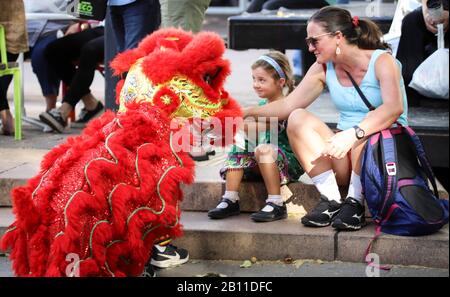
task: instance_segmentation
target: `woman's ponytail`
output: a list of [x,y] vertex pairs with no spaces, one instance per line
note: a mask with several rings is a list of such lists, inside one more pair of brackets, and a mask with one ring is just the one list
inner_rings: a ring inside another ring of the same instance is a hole
[[383,34],[377,25],[372,21],[365,19],[360,19],[356,17],[352,17],[349,11],[341,8],[331,6],[327,6],[319,10],[310,18],[310,22],[320,23],[324,27],[326,31],[331,33],[339,31],[345,36],[349,44],[353,44],[362,49],[390,49],[389,45],[382,40]]

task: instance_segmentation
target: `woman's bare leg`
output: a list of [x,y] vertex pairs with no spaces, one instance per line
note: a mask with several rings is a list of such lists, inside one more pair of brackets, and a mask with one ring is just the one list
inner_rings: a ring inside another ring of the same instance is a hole
[[346,157],[340,160],[334,159],[328,157],[320,156],[325,147],[326,141],[334,135],[333,131],[323,122],[317,117],[311,113],[303,109],[293,111],[289,118],[287,130],[290,144],[297,158],[308,175],[313,177],[332,169],[335,173],[338,185],[348,185],[350,174],[350,159]]
[[360,230],[365,223],[365,219],[364,215],[365,211],[362,192],[362,186],[360,178],[361,172],[361,160],[364,146],[366,142],[365,140],[361,140],[354,145],[351,151],[352,169],[350,182],[347,196],[343,205],[340,211],[335,218],[332,227],[341,230]]
[[334,134],[329,127],[314,115],[307,111],[299,108],[290,114],[287,131],[291,146],[297,158],[307,173],[312,179],[316,187],[323,197],[312,211],[303,217],[301,221],[305,226],[320,227],[324,227],[330,225],[333,219],[339,212],[341,205],[340,201],[341,199],[338,184],[348,184],[350,165],[348,156],[340,160],[332,159],[321,155],[325,147],[327,139],[331,138]]
[[44,95],[46,102],[46,112],[50,111],[52,109],[56,108],[57,96],[58,95],[46,95],[45,97]]
[[93,110],[97,107],[98,101],[92,93],[89,93],[85,95],[80,99],[83,101],[84,105],[87,110]]

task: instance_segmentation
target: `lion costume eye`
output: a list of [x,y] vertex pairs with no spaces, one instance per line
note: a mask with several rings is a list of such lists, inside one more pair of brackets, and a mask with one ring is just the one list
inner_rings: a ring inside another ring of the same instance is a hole
[[207,84],[211,86],[213,85],[215,80],[218,76],[222,69],[223,68],[218,67],[211,71],[210,71],[204,74],[203,79]]
[[203,78],[203,79],[207,84],[211,85],[212,78],[211,77],[209,74],[205,74]]

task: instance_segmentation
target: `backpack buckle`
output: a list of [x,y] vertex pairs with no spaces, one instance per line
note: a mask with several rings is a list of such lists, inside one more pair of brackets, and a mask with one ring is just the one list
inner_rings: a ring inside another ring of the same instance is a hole
[[394,162],[388,162],[390,163],[386,163],[386,169],[387,173],[389,176],[393,176],[397,174],[397,172],[396,163]]

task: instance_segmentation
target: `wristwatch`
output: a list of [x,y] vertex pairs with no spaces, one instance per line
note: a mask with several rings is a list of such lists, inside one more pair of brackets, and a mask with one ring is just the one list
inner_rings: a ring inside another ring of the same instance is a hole
[[355,134],[357,139],[359,140],[363,138],[364,138],[365,134],[365,131],[362,129],[357,125],[353,126],[353,127],[355,130]]

